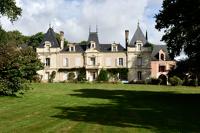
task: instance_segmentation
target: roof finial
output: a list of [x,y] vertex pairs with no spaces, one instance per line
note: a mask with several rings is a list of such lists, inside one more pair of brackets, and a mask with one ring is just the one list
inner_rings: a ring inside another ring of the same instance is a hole
[[148,41],[148,33],[146,29],[146,41]]
[[96,33],[98,33],[98,25],[96,25]]
[[139,27],[140,23],[138,18],[138,22],[137,26]]
[[51,21],[49,24],[49,28],[51,28]]

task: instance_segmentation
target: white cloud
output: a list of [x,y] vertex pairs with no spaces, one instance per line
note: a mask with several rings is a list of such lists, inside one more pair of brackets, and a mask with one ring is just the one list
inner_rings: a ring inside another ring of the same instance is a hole
[[79,42],[83,40],[87,40],[88,34],[88,29],[90,24],[93,30],[95,30],[96,23],[98,25],[100,41],[104,43],[120,42],[124,46],[124,30],[129,28],[130,32],[130,40],[133,35],[134,31],[135,32],[138,20],[140,20],[140,25],[144,32],[148,29],[149,36],[149,40],[154,43],[160,43],[160,40],[163,33],[159,33],[154,27],[155,23],[153,17],[155,13],[158,13],[158,11],[161,6],[162,0],[142,0],[138,1],[134,0],[41,0],[16,0],[17,4],[23,9],[22,17],[12,25],[7,18],[3,17],[1,18],[1,22],[3,26],[6,30],[11,30],[15,29],[19,30],[24,34],[29,35],[34,34],[38,32],[46,32],[51,22],[56,32],[58,32],[61,30],[65,32],[65,36],[69,41],[74,42]]

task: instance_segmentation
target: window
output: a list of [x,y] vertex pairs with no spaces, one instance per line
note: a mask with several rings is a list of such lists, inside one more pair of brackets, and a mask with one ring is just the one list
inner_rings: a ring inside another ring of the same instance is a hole
[[95,43],[91,43],[90,48],[95,48]]
[[48,43],[46,46],[47,51],[50,52],[50,45]]
[[91,57],[93,58],[90,58],[91,62],[91,65],[95,66],[96,64],[96,62],[95,57]]
[[138,44],[138,51],[141,51],[141,44]]
[[70,49],[71,52],[75,51],[74,46],[71,46]]
[[161,53],[160,58],[163,62],[165,59],[165,58],[164,54],[162,54]]
[[50,58],[46,58],[45,62],[45,66],[50,66]]
[[117,51],[117,46],[113,46],[113,51]]
[[166,72],[166,67],[164,66],[159,66],[159,72]]
[[142,66],[142,57],[138,57],[137,60],[137,64],[138,66]]
[[69,67],[68,66],[68,58],[65,58],[63,62],[63,66]]
[[123,58],[119,58],[119,66],[123,66]]
[[142,80],[142,73],[143,72],[139,71],[137,72],[138,80]]

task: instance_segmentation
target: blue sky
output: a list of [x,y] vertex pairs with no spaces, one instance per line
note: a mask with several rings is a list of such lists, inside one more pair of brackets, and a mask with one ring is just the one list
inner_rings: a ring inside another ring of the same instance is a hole
[[1,17],[1,23],[4,29],[9,30],[17,30],[21,31],[24,35],[30,35],[34,34],[38,32],[46,32],[49,26],[50,22],[56,32],[63,30],[65,34],[65,38],[71,42],[79,42],[83,40],[87,40],[89,27],[91,25],[93,32],[97,24],[99,34],[100,42],[105,43],[110,43],[115,42],[120,43],[124,46],[124,32],[127,28],[130,32],[130,40],[137,27],[138,19],[142,29],[144,33],[148,30],[149,41],[156,44],[161,44],[164,42],[159,42],[164,32],[158,32],[155,28],[155,21],[154,16],[161,8],[162,0],[16,0],[18,6],[20,6],[23,10],[22,16],[12,25],[6,17]]

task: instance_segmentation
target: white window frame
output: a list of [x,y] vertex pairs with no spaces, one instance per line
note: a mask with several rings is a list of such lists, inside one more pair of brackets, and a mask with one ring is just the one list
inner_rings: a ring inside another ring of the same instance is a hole
[[122,58],[118,58],[118,64],[119,66],[123,66],[124,64],[124,59]]

